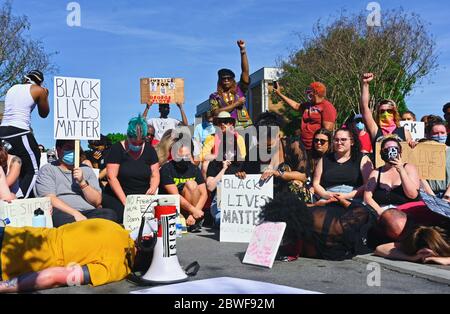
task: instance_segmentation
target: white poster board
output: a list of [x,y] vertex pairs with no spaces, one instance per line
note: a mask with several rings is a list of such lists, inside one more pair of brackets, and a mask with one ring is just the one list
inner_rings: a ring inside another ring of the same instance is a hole
[[10,222],[11,223],[7,226],[16,227],[32,226],[32,219],[34,215],[34,211],[39,208],[40,208],[44,211],[46,219],[46,227],[51,228],[53,227],[51,212],[52,208],[50,198],[46,197],[42,198],[27,199],[19,200],[15,200],[10,203],[4,202],[0,202],[0,218],[4,219],[9,218]]
[[410,121],[400,121],[400,125],[405,128],[405,129],[410,131],[413,140],[417,141],[421,139],[425,138],[425,124],[424,122]]
[[149,207],[153,201],[164,198],[169,200],[170,203],[175,204],[178,214],[180,211],[180,200],[179,195],[131,195],[127,196],[123,219],[123,224],[126,230],[128,230],[132,232],[139,228],[141,222],[141,218],[144,213]]
[[54,77],[54,139],[61,139],[86,140],[100,140],[100,86],[100,80],[96,79],[77,78],[65,77]]
[[248,175],[242,180],[233,175],[226,175],[222,178],[221,205],[220,242],[231,242],[248,243],[255,227],[259,222],[260,207],[266,204],[273,196],[273,178],[261,185],[260,179],[261,175]]
[[283,236],[286,226],[286,222],[264,222],[256,227],[251,238],[250,242],[243,260],[243,263],[257,265],[272,268],[275,258]]

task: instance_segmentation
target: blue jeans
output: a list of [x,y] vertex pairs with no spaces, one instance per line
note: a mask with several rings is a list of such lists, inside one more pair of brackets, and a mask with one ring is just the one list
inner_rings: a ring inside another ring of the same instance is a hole
[[336,193],[340,193],[344,194],[352,192],[354,189],[354,187],[346,185],[339,185],[337,186],[331,187],[325,190],[328,192]]
[[215,194],[212,200],[210,210],[215,225],[218,226],[220,225],[221,215],[221,210],[218,206],[217,201],[217,194]]

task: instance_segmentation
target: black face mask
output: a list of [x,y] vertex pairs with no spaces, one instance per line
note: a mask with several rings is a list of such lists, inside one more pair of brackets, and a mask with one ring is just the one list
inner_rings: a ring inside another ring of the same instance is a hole
[[177,170],[183,173],[184,171],[185,173],[188,168],[190,163],[190,160],[184,159],[179,160],[181,161],[175,161],[175,163],[174,165]]
[[399,154],[399,148],[397,147],[390,147],[386,149],[384,149],[381,153],[381,157],[383,161],[388,162],[397,158],[398,158]]

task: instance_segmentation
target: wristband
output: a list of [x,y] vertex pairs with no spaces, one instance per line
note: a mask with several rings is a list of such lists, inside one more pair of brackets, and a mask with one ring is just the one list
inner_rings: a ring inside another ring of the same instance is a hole
[[84,189],[88,186],[89,186],[89,184],[86,180],[84,184],[80,184],[80,188],[83,190]]

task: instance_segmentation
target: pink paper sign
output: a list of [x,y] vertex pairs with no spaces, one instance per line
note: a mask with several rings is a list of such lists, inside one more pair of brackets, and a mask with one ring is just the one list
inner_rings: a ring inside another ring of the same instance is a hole
[[272,268],[274,261],[286,227],[286,223],[282,222],[265,222],[257,226],[256,225],[244,258],[243,263],[252,264]]

